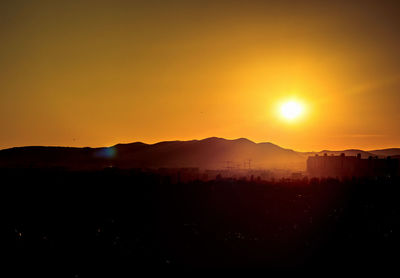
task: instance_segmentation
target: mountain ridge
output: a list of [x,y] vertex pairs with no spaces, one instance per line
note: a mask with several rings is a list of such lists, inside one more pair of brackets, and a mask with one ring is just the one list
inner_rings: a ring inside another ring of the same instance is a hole
[[33,146],[17,147],[0,150],[0,167],[60,167],[72,169],[99,169],[112,166],[123,168],[156,168],[197,167],[203,169],[223,169],[229,167],[243,168],[250,167],[261,169],[277,168],[281,169],[304,170],[307,157],[313,155],[337,155],[342,154],[354,156],[360,153],[363,158],[374,156],[382,157],[400,155],[400,148],[395,148],[367,151],[352,149],[337,151],[324,150],[319,152],[298,152],[294,150],[284,148],[270,142],[262,142],[256,143],[246,138],[228,139],[217,137],[209,137],[201,140],[173,141],[165,141],[149,144],[141,142],[121,143],[112,146],[95,148],[87,147]]

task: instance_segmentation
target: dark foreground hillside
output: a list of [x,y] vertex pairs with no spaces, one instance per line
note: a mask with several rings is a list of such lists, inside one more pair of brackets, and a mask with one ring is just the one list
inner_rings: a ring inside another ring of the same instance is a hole
[[333,179],[265,182],[261,181],[221,180],[183,184],[171,184],[167,178],[137,171],[111,169],[95,172],[71,172],[56,170],[2,169],[1,174],[2,180],[1,195],[7,233],[6,242],[10,249],[10,260],[19,263],[20,269],[24,269],[24,264],[33,261],[39,271],[48,270],[50,266],[58,272],[77,277],[104,271],[135,273],[139,269],[148,269],[208,267],[260,267],[264,268],[319,267],[334,269],[349,266],[367,268],[395,266],[399,258],[400,221],[399,180],[395,178],[364,180],[360,179],[341,182]]

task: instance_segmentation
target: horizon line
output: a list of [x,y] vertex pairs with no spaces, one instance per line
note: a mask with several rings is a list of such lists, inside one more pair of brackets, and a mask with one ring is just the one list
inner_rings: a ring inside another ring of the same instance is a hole
[[243,139],[255,144],[266,144],[264,143],[272,144],[287,150],[290,150],[301,153],[311,153],[330,152],[349,151],[354,150],[365,151],[363,152],[375,151],[391,149],[396,149],[400,148],[400,147],[386,147],[374,149],[363,149],[351,147],[346,148],[342,149],[330,149],[316,150],[318,151],[312,150],[297,150],[293,148],[288,148],[278,144],[268,141],[254,141],[245,137],[233,138],[233,139],[215,136],[210,136],[212,137],[207,137],[202,139],[198,139],[178,140],[180,139],[172,140],[165,140],[159,141],[152,143],[147,143],[142,141],[120,142],[112,145],[106,146],[89,146],[85,145],[81,146],[55,145],[57,144],[51,145],[25,145],[5,147],[0,146],[0,151],[10,149],[16,148],[33,147],[52,147],[57,148],[55,147],[64,148],[94,148],[92,149],[101,148],[110,148],[119,145],[131,144],[136,143],[140,143],[148,145],[154,145],[165,142],[182,142],[199,141],[203,141],[209,139],[220,139],[228,141],[235,141]]

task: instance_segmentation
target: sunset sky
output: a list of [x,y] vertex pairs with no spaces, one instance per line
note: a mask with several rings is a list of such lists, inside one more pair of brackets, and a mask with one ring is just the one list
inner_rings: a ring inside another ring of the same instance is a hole
[[[270,142],[300,151],[336,150],[349,148],[374,149],[400,146],[400,1],[165,1],[0,1],[0,148],[29,145],[104,146],[137,141],[151,143],[167,140],[189,140],[216,136],[230,139],[244,137],[256,142]],[[289,101],[301,103],[304,110],[300,117],[289,121],[280,114],[281,105]]]

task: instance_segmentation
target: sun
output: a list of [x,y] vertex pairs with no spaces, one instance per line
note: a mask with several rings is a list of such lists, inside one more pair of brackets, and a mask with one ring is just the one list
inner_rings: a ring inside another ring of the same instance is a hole
[[299,118],[304,112],[304,106],[301,102],[292,100],[283,103],[280,108],[280,114],[284,119],[289,121],[293,121]]

